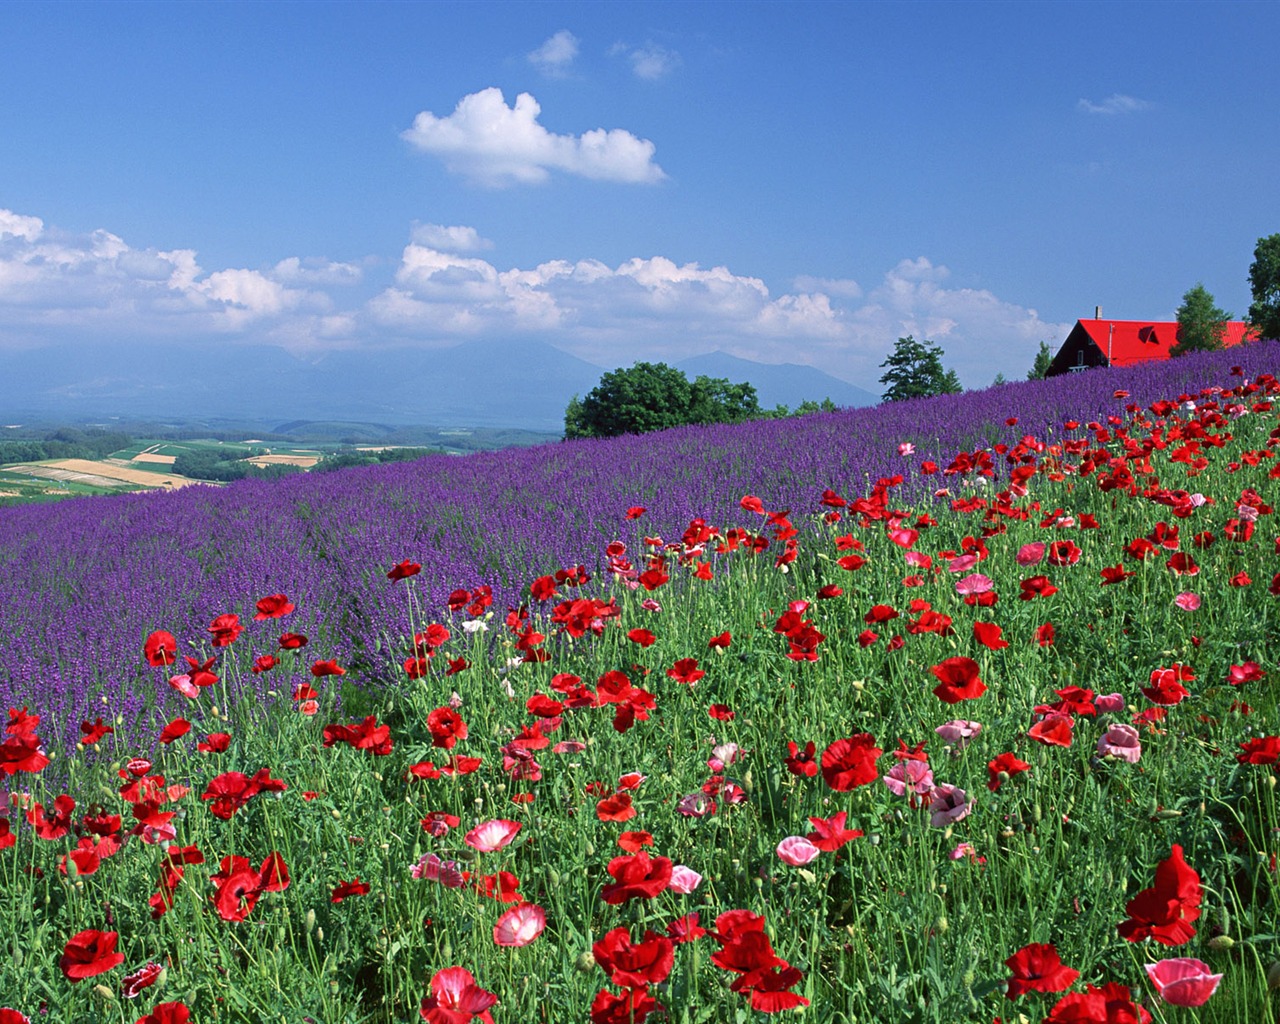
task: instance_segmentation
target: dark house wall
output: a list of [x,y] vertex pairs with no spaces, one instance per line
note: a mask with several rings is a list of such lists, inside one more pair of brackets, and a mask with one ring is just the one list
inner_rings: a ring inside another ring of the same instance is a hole
[[1081,367],[1088,368],[1108,365],[1105,355],[1092,340],[1078,322],[1046,370],[1046,378],[1076,371]]

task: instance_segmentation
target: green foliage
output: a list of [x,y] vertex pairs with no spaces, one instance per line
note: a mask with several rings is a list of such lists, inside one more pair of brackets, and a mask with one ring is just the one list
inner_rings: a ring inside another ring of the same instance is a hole
[[1258,240],[1250,270],[1250,280],[1252,300],[1248,313],[1248,320],[1260,338],[1280,340],[1280,232]]
[[755,388],[749,383],[732,384],[728,379],[699,376],[691,383],[683,372],[664,363],[637,362],[630,368],[607,372],[596,387],[583,398],[574,397],[565,410],[565,438],[595,438],[644,433],[683,425],[740,422],[762,416]]
[[217,449],[197,449],[183,452],[176,457],[172,468],[175,474],[192,479],[220,482],[229,482],[246,478],[275,479],[303,471],[298,466],[276,465],[261,467],[254,466],[243,458],[250,453],[237,451],[233,455]]
[[63,427],[45,433],[43,438],[25,438],[21,440],[0,441],[0,464],[72,458],[91,459],[100,459],[131,444],[133,439],[125,433],[98,429],[82,430],[70,427]]
[[1196,351],[1221,350],[1231,314],[1215,306],[1213,296],[1199,282],[1194,287],[1186,292],[1177,313],[1178,330],[1176,343],[1170,350],[1170,356],[1177,357]]
[[939,394],[958,393],[963,390],[955,371],[944,368],[942,362],[944,351],[938,346],[926,341],[916,341],[912,335],[897,340],[893,351],[880,366],[888,369],[879,382],[888,386],[882,397],[884,401],[896,401],[935,396]]
[[1040,345],[1032,367],[1027,374],[1027,380],[1035,380],[1044,379],[1054,356],[1054,351],[1047,342],[1042,341]]
[[316,472],[328,472],[346,468],[412,461],[435,454],[444,454],[441,449],[417,447],[407,448],[387,448],[375,451],[352,448],[341,449],[326,455],[312,469]]

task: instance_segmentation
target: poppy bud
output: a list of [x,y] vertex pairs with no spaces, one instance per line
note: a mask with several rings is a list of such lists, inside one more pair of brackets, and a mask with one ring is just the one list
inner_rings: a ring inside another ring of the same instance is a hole
[[1209,949],[1220,950],[1229,950],[1235,945],[1234,940],[1228,935],[1223,934],[1213,937],[1208,942]]
[[1181,810],[1175,809],[1161,809],[1155,813],[1154,818],[1158,820],[1169,820],[1180,817],[1182,814]]
[[945,916],[940,916],[935,923],[935,929],[938,934],[946,934],[949,929],[949,922]]
[[96,984],[92,991],[94,995],[103,1002],[109,1002],[114,1000],[114,993],[110,988],[102,984]]
[[316,936],[318,941],[323,942],[324,936],[323,927],[317,927],[316,932]]
[[575,961],[575,968],[580,972],[586,974],[592,973],[598,965],[592,952],[587,951],[580,954]]

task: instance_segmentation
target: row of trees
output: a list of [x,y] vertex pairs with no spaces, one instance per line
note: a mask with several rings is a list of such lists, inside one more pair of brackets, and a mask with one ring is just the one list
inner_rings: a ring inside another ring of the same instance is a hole
[[726,378],[712,378],[701,375],[692,381],[681,371],[664,363],[638,362],[629,368],[611,371],[603,375],[598,385],[583,397],[574,396],[565,411],[565,439],[596,438],[645,433],[679,426],[743,422],[748,420],[777,418],[837,409],[828,397],[821,402],[805,401],[795,412],[782,405],[769,410],[760,405],[755,387],[749,383],[732,383]]
[[0,440],[0,464],[76,458],[93,460],[100,459],[132,444],[132,437],[122,432],[93,428],[86,430],[68,427],[46,432],[43,436],[11,440]]

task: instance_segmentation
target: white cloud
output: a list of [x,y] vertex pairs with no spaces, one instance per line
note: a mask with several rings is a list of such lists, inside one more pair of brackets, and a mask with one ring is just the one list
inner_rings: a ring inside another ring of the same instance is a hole
[[[805,362],[876,391],[882,363],[897,337],[910,334],[939,344],[966,386],[986,386],[998,369],[1013,379],[1030,366],[1041,340],[1057,346],[1071,325],[1043,321],[1035,310],[1002,299],[988,290],[953,286],[949,269],[924,257],[902,260],[865,292],[848,278],[801,275],[788,290],[772,291],[760,277],[655,254],[610,265],[594,259],[550,260],[531,266],[503,268],[487,258],[428,244],[434,234],[459,249],[482,241],[475,229],[417,225],[389,280],[367,300],[351,295],[361,269],[353,264],[290,257],[262,270],[231,268],[202,269],[193,250],[134,248],[107,230],[75,236],[3,210],[0,224],[22,226],[0,236],[0,341],[7,345],[59,342],[124,344],[133,339],[218,337],[312,351],[387,344],[448,345],[474,338],[540,338],[598,365],[616,367],[641,359],[675,360],[716,349],[763,362]],[[329,285],[347,290],[345,304],[335,302]]]
[[830,278],[801,275],[793,279],[792,285],[798,292],[807,293],[821,293],[832,296],[848,299],[857,299],[863,295],[863,290],[857,282],[851,279],[843,278]]
[[439,157],[450,171],[464,175],[481,184],[491,186],[544,182],[553,169],[591,179],[631,183],[654,183],[666,177],[654,160],[655,145],[621,129],[591,129],[580,136],[553,134],[537,122],[541,109],[533,95],[523,92],[509,108],[500,89],[492,87],[464,97],[449,116],[440,118],[428,111],[420,112],[402,137],[419,150]]
[[490,249],[494,246],[491,241],[480,236],[475,228],[467,226],[447,226],[432,224],[415,223],[412,228],[411,237],[413,241],[432,248],[452,252],[472,252]]
[[631,51],[628,56],[635,76],[646,80],[654,81],[667,76],[679,66],[680,58],[678,53],[654,44],[650,44]]
[[358,265],[345,262],[337,262],[320,259],[301,259],[297,257],[289,257],[276,264],[271,273],[272,279],[286,285],[331,285],[336,286],[359,284],[363,277],[363,271]]
[[552,77],[563,77],[579,52],[579,41],[569,30],[560,30],[550,37],[537,49],[527,55],[527,60],[544,73]]
[[0,240],[7,236],[33,242],[43,233],[43,221],[37,217],[19,215],[7,209],[0,209]]
[[1086,113],[1102,115],[1113,115],[1139,112],[1150,108],[1151,104],[1147,101],[1136,98],[1125,94],[1115,93],[1098,103],[1082,98],[1078,102],[1077,106],[1079,110]]

